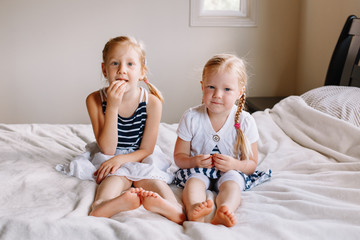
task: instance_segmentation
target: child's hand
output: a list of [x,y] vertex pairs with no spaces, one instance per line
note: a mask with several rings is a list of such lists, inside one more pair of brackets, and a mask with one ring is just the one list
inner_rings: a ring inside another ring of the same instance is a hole
[[123,96],[126,89],[127,83],[123,80],[118,80],[120,81],[115,81],[111,82],[107,90],[107,109],[108,107],[110,108],[114,107],[114,108],[118,109],[122,101]]
[[209,154],[205,155],[198,155],[195,157],[196,165],[197,167],[202,168],[212,168],[214,166],[213,163],[212,156]]
[[223,172],[226,172],[230,170],[234,170],[236,165],[237,161],[239,161],[227,155],[224,155],[216,153],[212,155],[213,162],[215,167],[219,170]]
[[104,180],[107,175],[111,173],[112,174],[117,170],[119,169],[122,164],[121,163],[118,158],[113,157],[113,158],[110,159],[102,163],[98,169],[94,172],[94,176],[98,176],[97,177],[96,181],[99,185],[103,179]]

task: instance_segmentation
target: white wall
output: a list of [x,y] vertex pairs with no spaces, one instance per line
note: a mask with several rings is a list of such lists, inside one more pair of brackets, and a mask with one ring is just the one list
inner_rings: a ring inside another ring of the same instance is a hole
[[130,1],[120,0],[0,0],[0,123],[89,123],[85,102],[86,96],[104,85],[100,69],[102,48],[108,39],[120,35],[132,35],[145,42],[150,72],[150,80],[162,91],[165,98],[162,122],[177,123],[185,109],[200,103],[201,96],[200,85],[201,69],[208,58],[217,53],[230,52],[247,57],[250,67],[251,78],[248,88],[248,96],[274,96],[293,94],[296,90],[300,14],[301,0],[258,0],[258,28],[189,27],[189,0],[134,0]]

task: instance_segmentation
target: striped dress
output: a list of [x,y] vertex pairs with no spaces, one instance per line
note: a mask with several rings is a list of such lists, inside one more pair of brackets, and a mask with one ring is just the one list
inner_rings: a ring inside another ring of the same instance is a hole
[[[73,159],[68,166],[62,165],[56,167],[57,170],[67,175],[78,177],[79,179],[95,181],[96,177],[93,173],[100,167],[102,163],[110,159],[115,155],[128,154],[139,149],[143,137],[147,115],[146,108],[148,100],[148,92],[142,87],[137,109],[131,117],[127,118],[118,116],[118,125],[117,129],[118,133],[118,142],[116,151],[114,155],[106,155],[102,153],[96,142],[91,143],[86,146],[87,151]],[[127,162],[121,165],[121,167],[111,174],[106,175],[109,176],[123,176],[132,181],[139,181],[143,179],[154,179],[161,180],[169,184],[173,181],[174,177],[172,173],[167,171],[171,164],[173,158],[162,152],[159,146],[155,145],[154,152],[139,162]],[[106,93],[104,89],[100,89],[100,94],[103,112],[106,113]]]
[[[117,150],[131,150],[135,151],[139,149],[143,135],[146,121],[147,117],[146,106],[148,98],[147,91],[143,88],[141,88],[140,98],[138,107],[132,116],[128,118],[122,117],[118,114],[118,121],[117,125],[118,137]],[[107,106],[106,98],[106,94],[105,89],[100,89],[100,95],[102,103],[102,107],[104,114],[106,111],[106,104]],[[145,101],[141,101],[144,99],[145,94]]]

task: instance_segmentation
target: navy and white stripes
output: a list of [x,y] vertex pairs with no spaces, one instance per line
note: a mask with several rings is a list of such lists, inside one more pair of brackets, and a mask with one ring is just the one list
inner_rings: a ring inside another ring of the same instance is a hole
[[[118,114],[118,140],[117,149],[130,149],[135,150],[139,149],[144,131],[145,127],[146,117],[147,119],[146,106],[146,102],[140,102],[135,112],[131,117],[127,118],[122,117]],[[102,104],[103,110],[105,114],[106,106],[106,100]]]
[[[177,186],[182,188],[185,187],[186,182],[192,174],[197,173],[201,173],[210,179],[219,179],[223,174],[223,172],[219,171],[215,167],[211,168],[197,168],[183,169],[179,169],[175,174],[174,184]],[[266,170],[268,171],[260,171],[256,170],[253,174],[249,175],[247,175],[241,172],[242,171],[236,171],[244,178],[245,186],[244,191],[249,190],[258,185],[270,179],[272,173],[270,169]],[[211,152],[211,155],[215,153],[219,153],[221,154],[219,150],[217,144]]]

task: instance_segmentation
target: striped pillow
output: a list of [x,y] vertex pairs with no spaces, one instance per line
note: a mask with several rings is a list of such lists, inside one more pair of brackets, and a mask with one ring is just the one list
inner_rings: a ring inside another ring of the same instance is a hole
[[360,128],[360,88],[355,87],[341,86],[324,86],[309,91],[301,95],[301,96],[307,104],[313,108],[337,118],[344,120]]

